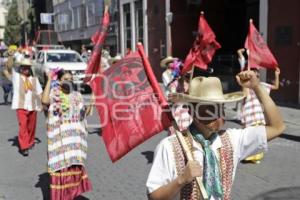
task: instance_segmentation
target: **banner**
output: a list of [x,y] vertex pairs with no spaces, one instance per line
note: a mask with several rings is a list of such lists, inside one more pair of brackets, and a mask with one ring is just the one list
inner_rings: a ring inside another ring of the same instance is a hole
[[274,69],[278,67],[278,63],[274,56],[267,45],[263,38],[257,30],[251,20],[249,24],[249,30],[245,43],[245,48],[249,50],[248,61],[248,67],[251,68],[258,68],[262,67],[272,69]]
[[182,68],[182,73],[186,73],[192,69],[193,67],[197,67],[204,70],[207,70],[207,65],[211,62],[216,50],[222,47],[221,46],[216,40],[216,36],[212,30],[204,17],[204,14],[201,13],[199,20],[198,27],[198,35],[194,43],[192,48],[187,56],[185,60],[183,70]]
[[166,105],[166,101],[154,75],[148,60],[145,56],[142,45],[138,45],[138,51],[130,54],[121,60],[114,64],[107,70],[100,74],[90,82],[93,92],[96,97],[96,105],[100,118],[100,122],[102,126],[102,135],[108,154],[113,162],[117,161],[134,148],[156,134],[171,126],[168,116],[163,110],[163,105]]

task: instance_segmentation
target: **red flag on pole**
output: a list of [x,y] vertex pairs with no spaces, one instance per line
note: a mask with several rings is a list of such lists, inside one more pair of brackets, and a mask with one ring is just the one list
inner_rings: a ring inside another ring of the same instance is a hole
[[91,58],[89,59],[88,66],[85,73],[86,75],[86,79],[85,77],[84,81],[87,82],[91,79],[92,74],[96,74],[99,70],[101,62],[101,55],[103,44],[105,40],[110,21],[109,13],[107,8],[104,13],[103,19],[99,29],[92,37],[91,39],[94,45],[94,46]]
[[207,65],[211,62],[216,50],[222,47],[221,46],[216,40],[216,37],[206,20],[203,13],[202,12],[199,19],[198,28],[198,34],[192,48],[187,56],[185,60],[183,70],[182,68],[182,73],[185,73],[191,70],[193,66],[206,70],[207,70]]
[[249,50],[248,61],[248,67],[251,68],[258,68],[262,67],[267,68],[274,69],[278,67],[278,63],[265,42],[263,38],[257,30],[254,25],[251,19],[249,25],[249,30],[248,35],[245,42],[245,48]]
[[117,161],[131,150],[149,138],[165,129],[171,125],[168,116],[163,110],[162,105],[167,105],[166,101],[154,75],[148,60],[145,55],[142,45],[138,44],[138,52],[131,53],[121,60],[114,64],[100,75],[91,81],[91,87],[96,98],[96,105],[100,118],[100,122],[102,126],[102,135],[108,154],[113,162]]

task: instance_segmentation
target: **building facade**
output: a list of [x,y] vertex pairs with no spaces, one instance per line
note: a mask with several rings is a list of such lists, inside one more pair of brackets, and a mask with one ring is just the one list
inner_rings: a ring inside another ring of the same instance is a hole
[[[300,4],[300,0],[291,0],[287,1],[281,0],[192,0],[179,1],[175,0],[120,0],[119,10],[120,34],[119,47],[124,56],[128,49],[135,50],[136,42],[142,42],[148,55],[156,76],[160,81],[162,70],[159,66],[159,61],[168,54],[167,47],[172,46],[172,55],[184,60],[193,44],[197,32],[197,28],[200,11],[204,11],[206,19],[211,26],[216,35],[217,39],[222,46],[216,53],[212,62],[209,67],[214,69],[213,75],[220,77],[227,91],[239,89],[234,77],[235,74],[239,72],[240,68],[237,58],[236,51],[244,46],[244,42],[248,32],[249,19],[252,18],[256,26],[264,38],[268,43],[271,49],[278,61],[282,71],[280,78],[281,87],[279,91],[275,91],[270,94],[279,102],[300,103]],[[268,70],[261,70],[261,78],[263,81],[272,82],[274,78],[274,71]],[[171,25],[171,36],[167,32],[169,25],[166,18],[169,13],[172,13],[173,19]]]
[[[280,102],[289,103],[296,104],[294,103],[300,104],[300,0],[290,0],[286,1],[280,0],[268,0],[268,25],[267,29],[268,43],[273,52],[275,56],[278,60],[281,71],[280,80],[280,89],[273,93],[273,97]],[[275,77],[273,72],[268,72],[268,79],[271,80]]]
[[[54,16],[54,27],[55,31],[59,33],[61,40],[65,45],[73,48],[79,50],[82,44],[89,45],[91,41],[92,36],[98,29],[103,16],[104,6],[104,0],[53,0]],[[117,10],[117,0],[113,0],[112,5],[110,9],[111,17],[111,22],[108,35],[106,41],[106,46],[110,48],[111,52],[114,53],[118,52],[117,46],[117,42],[118,38],[117,36],[118,28],[117,30],[118,25],[114,14]]]
[[[233,76],[241,70],[237,58],[236,51],[243,47],[248,30],[249,18],[253,19],[254,23],[268,43],[278,61],[282,72],[280,78],[281,90],[270,93],[276,100],[281,102],[300,103],[300,0],[288,0],[288,4],[285,0],[189,0],[182,1],[174,0],[119,0],[113,2],[111,13],[112,23],[106,42],[113,52],[125,55],[130,50],[135,51],[137,42],[142,42],[156,76],[160,80],[163,69],[159,66],[160,60],[168,55],[168,47],[172,47],[172,55],[184,60],[193,44],[197,31],[200,11],[204,11],[206,18],[216,35],[217,39],[222,46],[216,53],[212,62],[209,67],[214,69],[213,75],[220,77],[227,91],[239,89]],[[54,0],[55,30],[59,32],[64,43],[81,45],[90,43],[91,35],[96,32],[103,13],[103,0]],[[262,70],[261,75],[263,81],[271,82],[274,78],[274,72],[270,70]],[[170,26],[165,18],[172,12],[172,22]],[[167,30],[171,30],[169,35]]]
[[165,32],[165,2],[156,0],[120,0],[119,8],[120,36],[120,50],[123,56],[129,50],[135,51],[137,43],[140,42],[143,44],[145,51],[149,56],[150,63],[151,63],[155,73],[157,77],[160,77],[162,70],[159,66],[159,61],[164,58],[166,53]]
[[6,8],[0,4],[0,40],[3,40],[4,38],[4,31],[5,29],[7,16],[8,12]]

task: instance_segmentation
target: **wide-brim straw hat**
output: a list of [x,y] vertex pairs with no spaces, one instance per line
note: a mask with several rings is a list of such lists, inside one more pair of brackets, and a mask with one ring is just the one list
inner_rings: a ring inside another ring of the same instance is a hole
[[108,60],[109,64],[111,65],[117,62],[122,59],[122,56],[121,55],[117,55],[109,59]]
[[32,62],[31,59],[25,58],[22,59],[18,62],[19,66],[26,66],[31,67],[32,66]]
[[166,68],[168,64],[172,62],[178,58],[171,57],[173,56],[169,56],[167,57],[162,60],[161,59],[160,65],[162,68]]
[[195,103],[204,102],[223,103],[236,102],[242,100],[245,96],[243,92],[242,91],[223,94],[223,91],[221,82],[219,78],[215,77],[196,77],[191,80],[189,87],[189,94],[177,93],[172,94],[173,97],[176,97],[171,99],[171,101],[178,102],[188,102]]

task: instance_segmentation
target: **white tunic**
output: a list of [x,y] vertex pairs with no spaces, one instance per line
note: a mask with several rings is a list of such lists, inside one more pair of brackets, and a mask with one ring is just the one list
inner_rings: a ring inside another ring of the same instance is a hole
[[[235,174],[238,163],[245,158],[258,152],[267,151],[267,139],[265,126],[257,126],[255,127],[250,127],[243,129],[227,129],[232,145],[233,151],[233,180],[235,175]],[[173,135],[162,140],[155,150],[155,155],[152,167],[149,174],[148,179],[146,184],[148,193],[151,193],[160,187],[169,183],[174,180],[177,176],[177,172],[173,150],[171,142],[169,141],[170,137],[177,137]],[[201,146],[193,140],[193,154],[196,160],[203,166],[203,150]],[[217,137],[211,146],[218,159],[219,159],[218,150],[222,145],[220,137]],[[180,195],[178,193],[174,200],[180,200]],[[212,196],[210,200],[215,200],[219,199]]]
[[[14,68],[12,71],[13,95],[12,104],[12,109],[24,109],[30,111],[41,111],[42,109],[40,100],[37,96],[41,95],[43,91],[41,86],[37,78],[31,76],[28,78],[31,83],[33,83],[33,79],[35,79],[36,85],[34,86],[36,91],[34,92],[30,90],[25,93],[24,95],[24,99],[21,99],[20,92],[21,90],[20,85],[22,88],[22,83],[20,83],[20,82],[25,80],[26,79],[19,74],[21,73],[16,72]],[[33,102],[34,104],[36,106],[33,106]],[[35,96],[36,98],[33,97]],[[22,102],[24,103],[19,103]]]

